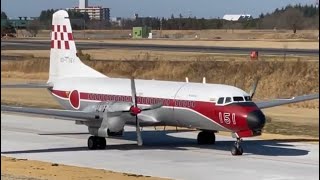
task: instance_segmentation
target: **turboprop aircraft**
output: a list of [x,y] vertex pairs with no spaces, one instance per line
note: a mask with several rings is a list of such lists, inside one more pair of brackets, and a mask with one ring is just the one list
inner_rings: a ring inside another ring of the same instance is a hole
[[10,84],[2,85],[2,88],[46,88],[61,105],[66,110],[6,106],[1,104],[1,110],[14,112],[38,114],[61,118],[67,120],[73,120],[77,124],[86,125],[90,134],[87,144],[89,149],[106,149],[106,137],[122,135],[125,125],[136,125],[137,143],[140,147],[143,144],[140,127],[151,126],[168,126],[185,127],[200,130],[197,139],[198,144],[215,144],[215,133],[219,131],[227,131],[232,133],[233,137],[237,139],[231,150],[232,155],[242,155],[243,150],[240,144],[242,138],[260,135],[267,119],[260,109],[319,98],[319,93],[294,97],[289,99],[278,99],[261,102],[252,101],[258,82],[255,82],[249,94],[236,87],[220,84],[201,83],[148,80],[140,80],[116,78],[110,78],[85,65],[78,57],[68,14],[65,10],[59,10],[53,14],[52,25],[49,78],[46,84]]

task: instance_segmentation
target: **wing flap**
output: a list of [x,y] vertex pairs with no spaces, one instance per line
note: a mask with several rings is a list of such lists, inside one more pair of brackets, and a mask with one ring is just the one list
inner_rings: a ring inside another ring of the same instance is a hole
[[1,111],[10,112],[23,113],[40,115],[44,115],[52,117],[65,118],[67,118],[76,119],[81,121],[98,120],[102,119],[102,115],[101,115],[98,113],[93,112],[73,111],[68,110],[50,109],[37,108],[29,107],[17,107],[1,105]]
[[282,105],[294,103],[306,101],[310,100],[319,99],[319,93],[317,94],[306,95],[294,97],[287,99],[278,99],[266,101],[260,102],[256,102],[256,105],[261,109],[273,107]]

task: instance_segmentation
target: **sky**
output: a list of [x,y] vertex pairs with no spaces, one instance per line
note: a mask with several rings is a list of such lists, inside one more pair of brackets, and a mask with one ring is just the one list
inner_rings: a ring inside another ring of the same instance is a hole
[[[89,0],[89,5],[99,5],[110,8],[110,17],[133,17],[133,13],[138,13],[140,17],[144,17],[148,16],[155,17],[170,17],[173,13],[176,17],[180,14],[186,17],[191,16],[195,16],[201,18],[212,18],[223,17],[224,14],[250,14],[254,17],[258,17],[262,13],[272,12],[277,8],[284,7],[289,4],[314,4],[317,0]],[[41,10],[51,9],[63,9],[78,6],[79,0],[1,0],[1,11],[5,11],[9,18],[16,18],[20,16],[35,17],[40,15]]]

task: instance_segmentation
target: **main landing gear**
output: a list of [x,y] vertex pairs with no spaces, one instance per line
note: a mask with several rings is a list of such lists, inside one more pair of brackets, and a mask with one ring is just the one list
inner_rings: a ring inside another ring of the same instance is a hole
[[199,145],[212,144],[216,143],[215,142],[215,132],[213,131],[203,131],[199,132],[197,137],[197,141]]
[[241,139],[239,138],[237,138],[237,140],[231,149],[231,154],[235,156],[238,155],[242,155],[243,154],[243,150],[241,146],[240,145]]
[[[197,141],[199,145],[212,144],[216,143],[215,142],[215,132],[213,131],[203,131],[199,132],[197,137]],[[239,138],[237,138],[237,140],[233,146],[232,146],[231,150],[231,154],[235,156],[244,154],[243,153],[243,149],[240,144],[242,140]]]
[[99,149],[105,149],[106,147],[106,139],[103,137],[94,136],[90,136],[88,139],[88,149],[92,150]]

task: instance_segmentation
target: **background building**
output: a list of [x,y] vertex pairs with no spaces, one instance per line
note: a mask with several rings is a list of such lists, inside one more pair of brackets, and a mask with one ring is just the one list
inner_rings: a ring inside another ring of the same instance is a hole
[[252,17],[250,14],[237,14],[231,15],[227,14],[223,16],[223,18],[224,20],[233,21],[245,20],[249,20],[253,18]]
[[110,21],[110,10],[109,8],[105,8],[101,6],[89,6],[88,4],[88,0],[79,0],[79,5],[78,7],[70,8],[70,9],[84,13],[86,13],[88,14],[90,19],[93,20],[99,20]]
[[79,8],[81,9],[88,8],[88,0],[79,0]]

